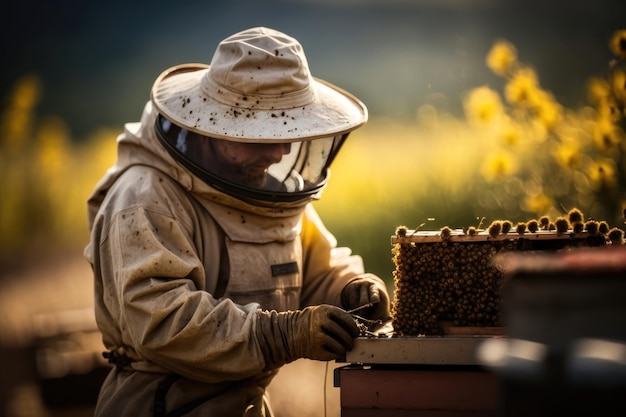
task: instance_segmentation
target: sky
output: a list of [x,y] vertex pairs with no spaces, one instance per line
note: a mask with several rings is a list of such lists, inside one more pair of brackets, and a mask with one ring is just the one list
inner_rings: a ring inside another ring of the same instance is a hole
[[460,95],[474,87],[486,84],[497,89],[501,82],[484,64],[485,56],[495,40],[506,39],[516,46],[520,60],[536,68],[542,85],[565,105],[576,106],[584,101],[584,84],[590,76],[604,75],[611,57],[606,44],[613,31],[626,27],[626,3],[622,0],[428,0],[275,0],[204,1],[194,0],[138,2],[115,0],[25,0],[8,4],[0,25],[4,65],[0,73],[0,99],[4,101],[20,76],[33,73],[42,80],[43,91],[38,113],[59,116],[67,122],[73,137],[80,141],[99,127],[115,127],[139,117],[154,80],[162,71],[173,65],[190,62],[210,62],[217,42],[238,31],[253,26],[268,26],[296,37],[304,47],[313,75],[333,83],[355,94],[369,107],[371,117],[385,116],[401,120],[412,120],[419,105],[433,101],[442,102],[453,112],[460,111]]

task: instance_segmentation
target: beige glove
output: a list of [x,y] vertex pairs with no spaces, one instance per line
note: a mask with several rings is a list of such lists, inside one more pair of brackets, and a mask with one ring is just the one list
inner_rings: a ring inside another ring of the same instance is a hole
[[324,361],[340,359],[353,347],[354,339],[358,336],[359,330],[353,317],[338,307],[327,305],[311,306],[301,310],[282,312],[259,310],[256,328],[256,334],[266,362],[265,370],[272,370],[297,359],[302,358]]
[[373,304],[371,306],[354,312],[356,314],[370,320],[377,320],[384,321],[390,318],[390,303],[387,289],[382,280],[372,274],[364,274],[353,280],[343,289],[341,298],[343,306],[346,310],[350,311],[369,304]]

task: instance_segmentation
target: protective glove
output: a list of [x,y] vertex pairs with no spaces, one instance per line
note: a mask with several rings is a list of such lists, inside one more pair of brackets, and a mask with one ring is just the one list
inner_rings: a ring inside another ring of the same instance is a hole
[[342,292],[341,298],[343,306],[346,310],[350,311],[369,304],[373,304],[371,306],[354,312],[354,314],[367,319],[384,322],[390,318],[390,302],[386,287],[383,281],[379,278],[372,274],[365,274],[358,277],[346,285]]
[[352,316],[336,306],[327,305],[311,306],[301,310],[283,312],[259,310],[256,326],[256,335],[266,362],[265,370],[271,370],[300,358],[327,361],[345,358],[346,352],[353,348],[354,339],[358,336],[359,330],[355,320]]

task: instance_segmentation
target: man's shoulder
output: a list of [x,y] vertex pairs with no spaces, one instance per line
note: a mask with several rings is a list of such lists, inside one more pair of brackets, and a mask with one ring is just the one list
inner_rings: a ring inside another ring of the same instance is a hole
[[180,185],[169,175],[154,167],[143,165],[133,165],[124,171],[117,179],[113,187],[119,190],[132,191],[142,193],[148,193],[155,192],[162,189],[169,190],[174,188],[178,189],[178,192],[182,192]]
[[133,207],[140,207],[171,211],[170,205],[174,202],[178,204],[184,204],[186,192],[174,179],[165,173],[153,167],[142,165],[135,165],[125,170],[117,179],[107,194],[108,204],[115,206],[118,210]]

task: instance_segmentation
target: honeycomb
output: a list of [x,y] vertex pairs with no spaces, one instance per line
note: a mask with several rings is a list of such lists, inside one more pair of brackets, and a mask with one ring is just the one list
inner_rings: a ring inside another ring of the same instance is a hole
[[574,208],[569,214],[551,221],[545,217],[514,225],[508,220],[493,222],[487,229],[481,230],[471,227],[466,230],[443,228],[438,231],[427,231],[411,230],[403,226],[398,227],[392,238],[394,297],[392,305],[392,323],[395,336],[423,336],[448,334],[452,329],[471,328],[497,328],[501,326],[500,306],[500,293],[503,275],[492,262],[494,255],[510,251],[560,250],[570,247],[604,246],[614,244],[624,244],[623,231],[617,228],[609,229],[608,223],[591,220],[584,222],[580,212]]

